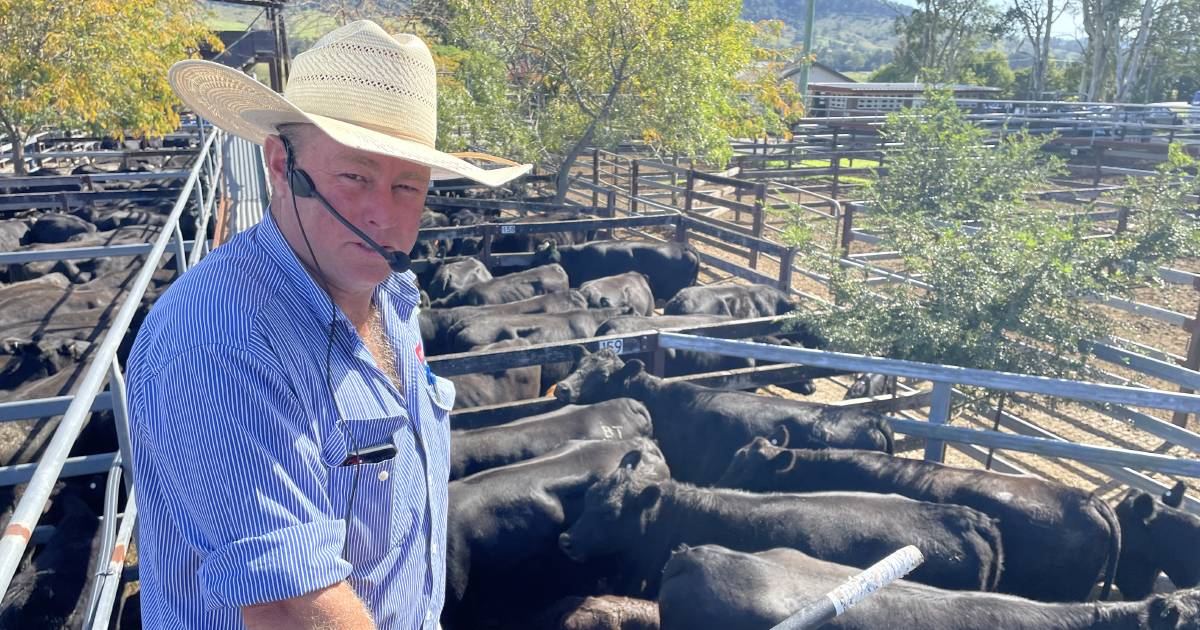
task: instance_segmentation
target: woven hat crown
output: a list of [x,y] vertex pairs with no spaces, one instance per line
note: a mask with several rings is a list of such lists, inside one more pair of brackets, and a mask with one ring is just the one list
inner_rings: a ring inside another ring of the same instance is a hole
[[436,138],[436,68],[429,50],[420,38],[406,34],[393,37],[372,21],[358,21],[339,28],[322,37],[312,48],[296,56],[283,94],[287,99],[306,112],[332,118],[432,147]]

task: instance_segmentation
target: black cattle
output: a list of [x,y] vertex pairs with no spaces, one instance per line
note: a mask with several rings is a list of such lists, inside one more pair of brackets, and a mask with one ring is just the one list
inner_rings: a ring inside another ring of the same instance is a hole
[[584,491],[593,483],[622,464],[662,477],[670,475],[659,451],[649,439],[637,438],[623,441],[574,441],[538,458],[478,473],[449,483],[449,498],[447,543],[446,606],[441,621],[448,630],[487,627],[504,618],[514,619],[527,618],[565,596],[595,594],[601,581],[618,568],[604,561],[582,566],[571,562],[557,548],[557,537],[582,511]]
[[884,374],[864,373],[856,376],[855,380],[848,389],[844,397],[846,400],[858,398],[871,397],[887,394],[895,393],[897,384],[896,377]]
[[[1140,598],[1149,595],[1160,571],[1165,572],[1175,586],[1182,588],[1200,586],[1200,517],[1157,502],[1151,495],[1136,489],[1131,489],[1116,508],[1122,535],[1122,552],[1116,577],[1116,584],[1125,598]],[[1178,487],[1173,491],[1181,497],[1183,491]]]
[[[741,369],[770,364],[755,359],[722,355],[714,353],[672,349],[664,349],[664,377],[671,377],[708,372]],[[597,329],[595,336],[633,333],[642,331],[699,326],[731,320],[729,315],[669,315],[648,317],[635,315],[617,317],[607,321]],[[753,341],[778,345],[808,345],[809,339],[815,343],[816,338],[804,331],[796,333],[787,333],[783,336],[755,337]],[[805,395],[810,395],[816,391],[810,379],[793,383],[779,385]],[[790,338],[798,335],[800,343]]]
[[787,428],[790,438],[788,446],[800,448],[820,448],[837,447],[893,451],[893,435],[890,426],[881,415],[843,410],[827,406],[741,392],[714,389],[683,382],[668,382],[644,372],[644,363],[636,359],[626,363],[608,348],[581,358],[578,370],[556,385],[555,395],[566,403],[587,403],[619,397],[632,397],[645,403],[654,422],[655,436],[677,478],[697,484],[710,484],[718,479],[739,447],[750,442],[755,436],[772,436],[781,425]]
[[[590,338],[600,322],[624,313],[624,309],[608,308],[604,309],[584,309],[558,313],[515,315],[496,315],[486,319],[471,319],[460,322],[447,333],[449,350],[464,352],[504,339],[524,339],[534,344]],[[542,385],[545,390],[568,375],[574,366],[572,361],[544,364],[542,368]]]
[[587,406],[569,406],[548,413],[531,416],[509,423],[483,428],[452,431],[451,480],[493,468],[532,458],[549,452],[572,440],[623,440],[641,436],[649,437],[652,432],[650,414],[641,403],[625,397]]
[[571,558],[582,561],[616,554],[631,573],[630,596],[655,596],[659,575],[671,552],[680,545],[720,544],[746,551],[759,551],[781,546],[799,549],[822,558],[864,568],[906,544],[916,545],[925,556],[925,563],[912,574],[917,581],[951,589],[994,590],[1003,565],[1002,539],[991,518],[971,508],[921,502],[894,495],[863,493],[761,494],[733,490],[701,488],[668,479],[659,479],[620,469],[592,486],[587,492],[583,514],[559,539],[560,548]]
[[467,305],[502,304],[558,291],[565,291],[568,287],[568,276],[561,266],[553,264],[536,267],[520,272],[504,276],[463,289],[432,302],[433,307],[442,308]]
[[0,252],[5,252],[16,251],[22,247],[25,238],[29,231],[29,226],[26,222],[18,220],[5,220],[0,222]]
[[423,309],[419,315],[422,334],[429,355],[447,352],[450,344],[448,334],[458,323],[468,320],[488,318],[503,315],[554,313],[563,312],[587,308],[587,301],[578,290],[568,289],[504,304]]
[[96,226],[76,216],[65,214],[47,214],[39,218],[33,224],[28,235],[29,240],[36,242],[54,244],[66,242],[81,234],[91,234],[97,231]]
[[703,314],[728,315],[737,319],[741,319],[779,315],[793,311],[795,306],[787,294],[773,287],[762,285],[723,284],[717,285],[688,287],[681,290],[664,306],[664,314],[672,315]]
[[633,271],[594,280],[581,284],[579,290],[587,298],[589,306],[595,308],[618,307],[630,306],[632,314],[641,315],[652,315],[655,303],[655,299],[645,276],[639,272]]
[[699,257],[690,246],[674,243],[656,244],[628,241],[604,241],[600,242],[560,247],[548,242],[539,247],[534,257],[535,264],[554,262],[561,264],[570,277],[571,285],[576,287],[585,282],[630,271],[638,271],[646,276],[656,299],[669,300],[681,289],[693,285],[699,273]]
[[834,450],[810,451],[779,448],[760,438],[738,451],[718,485],[756,491],[858,491],[899,494],[916,500],[969,506],[996,519],[1004,542],[1005,570],[997,591],[1048,601],[1085,601],[1098,579],[1105,581],[1101,599],[1107,598],[1121,549],[1121,528],[1109,506],[1093,494],[1052,481],[1034,477],[952,467],[933,462],[893,457],[868,451]]
[[569,597],[561,600],[529,621],[513,627],[525,630],[659,630],[658,606],[656,602],[620,596],[604,595],[592,597]]
[[[492,372],[457,375],[448,377],[455,385],[456,390],[455,407],[461,409],[538,398],[541,394],[541,365],[536,365],[503,369]],[[517,339],[503,341],[481,347],[479,351],[485,351],[528,346],[528,341]]]
[[493,276],[484,264],[477,259],[471,258],[464,259],[439,265],[425,289],[432,300],[437,300],[456,292],[464,290],[478,284],[492,280]]
[[[1097,630],[1200,630],[1200,591],[1189,590],[1135,602],[1044,603],[1008,595],[943,590],[906,580],[898,580],[872,594],[821,628],[840,630]],[[810,602],[815,602],[860,570],[814,558],[794,549],[775,549],[751,555],[714,545],[684,549],[673,555],[665,567],[659,600],[662,630],[691,630],[697,628],[720,628],[724,630],[768,630]]]

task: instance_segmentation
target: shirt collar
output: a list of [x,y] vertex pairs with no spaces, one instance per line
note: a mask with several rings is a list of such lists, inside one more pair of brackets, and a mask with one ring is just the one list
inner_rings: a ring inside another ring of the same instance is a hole
[[[255,242],[282,271],[289,290],[295,291],[325,323],[335,319],[350,325],[349,321],[324,290],[313,279],[283,236],[274,220],[269,207],[256,229]],[[391,273],[375,288],[374,297],[376,305],[391,304],[398,312],[402,320],[407,321],[420,301],[420,295],[415,274],[410,270],[403,273]]]

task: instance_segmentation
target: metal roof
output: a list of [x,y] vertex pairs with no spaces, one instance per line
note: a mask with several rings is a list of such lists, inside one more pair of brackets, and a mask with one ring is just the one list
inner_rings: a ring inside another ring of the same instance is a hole
[[999,88],[983,86],[956,84],[936,84],[895,82],[855,83],[839,82],[841,83],[810,83],[810,88],[814,91],[830,93],[901,93],[912,94],[924,92],[927,87],[938,89],[951,89],[954,93],[971,92],[1000,92]]

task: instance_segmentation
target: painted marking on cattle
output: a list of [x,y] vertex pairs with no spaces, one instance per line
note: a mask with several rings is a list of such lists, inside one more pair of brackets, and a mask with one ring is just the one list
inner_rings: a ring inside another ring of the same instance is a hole
[[516,227],[513,225],[500,225],[500,234],[514,234],[516,231]]
[[10,524],[6,529],[4,533],[4,537],[14,536],[18,536],[24,539],[24,540],[27,545],[31,537],[31,530],[23,525],[19,524]]
[[623,439],[621,427],[613,425],[601,425],[602,431],[606,440],[616,439],[618,440]]
[[623,339],[613,339],[611,340],[605,340],[598,342],[598,349],[603,349],[607,348],[613,350],[616,354],[621,354],[623,350]]

